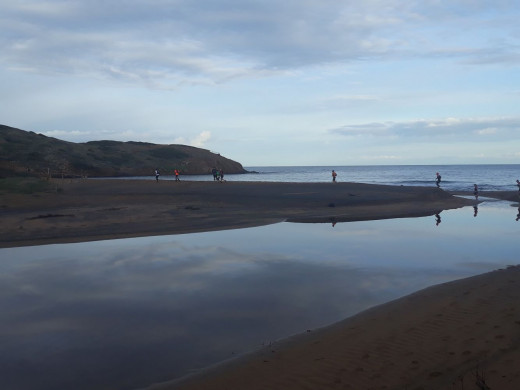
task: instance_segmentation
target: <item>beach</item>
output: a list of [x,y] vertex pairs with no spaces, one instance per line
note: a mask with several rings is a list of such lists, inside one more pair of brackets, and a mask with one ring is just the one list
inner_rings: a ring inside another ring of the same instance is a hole
[[[197,372],[179,380],[151,385],[147,390],[188,389],[416,389],[490,389],[511,390],[520,388],[520,308],[520,267],[513,266],[469,278],[434,286],[365,311],[334,324],[270,343],[261,349]],[[330,223],[433,215],[442,211],[477,204],[473,197],[462,198],[434,187],[387,186],[351,183],[190,182],[127,180],[65,180],[52,181],[54,191],[29,194],[2,193],[1,247],[11,247],[188,233],[258,226],[285,221],[314,223],[325,222]],[[498,192],[483,195],[514,201],[519,195],[515,192]]]
[[222,364],[180,381],[153,386],[149,390],[179,390],[270,389],[275,390],[324,389],[421,389],[425,390],[472,389],[515,390],[520,388],[520,311],[518,304],[520,297],[520,267],[516,266],[432,287],[371,309],[323,329],[314,330],[270,345],[257,352]]
[[472,200],[455,197],[439,188],[374,185],[354,183],[283,183],[261,182],[186,182],[143,180],[56,179],[52,181],[52,191],[31,194],[3,193],[0,202],[2,221],[0,233],[0,247],[6,247],[91,241],[108,239],[198,232],[259,226],[284,221],[307,222],[342,222],[432,215],[445,209],[457,208],[476,203]]

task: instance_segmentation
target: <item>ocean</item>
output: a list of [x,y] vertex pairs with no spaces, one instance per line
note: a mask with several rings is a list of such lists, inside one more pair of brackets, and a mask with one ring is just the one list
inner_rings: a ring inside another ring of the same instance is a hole
[[[473,185],[478,184],[480,191],[506,191],[517,190],[516,180],[520,178],[520,164],[510,164],[506,165],[396,165],[374,166],[294,166],[244,167],[251,173],[241,174],[225,174],[225,180],[230,181],[292,182],[331,182],[331,172],[334,168],[338,175],[337,182],[355,182],[373,184],[416,186],[435,186],[436,171],[442,175],[441,188],[450,191],[473,191]],[[180,180],[191,180],[200,181],[213,180],[212,175],[183,175]],[[161,179],[172,180],[174,176],[163,175]]]

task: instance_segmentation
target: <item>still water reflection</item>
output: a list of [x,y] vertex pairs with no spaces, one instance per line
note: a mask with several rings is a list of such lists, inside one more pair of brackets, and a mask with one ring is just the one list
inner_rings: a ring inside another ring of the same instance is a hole
[[0,249],[0,389],[131,389],[174,378],[277,339],[335,322],[371,306],[379,304],[427,286],[503,267],[518,261],[520,223],[517,217],[520,210],[505,202],[485,202],[476,210],[471,207],[444,212],[432,217],[349,223],[315,224],[283,224],[241,230],[73,244],[6,249]]

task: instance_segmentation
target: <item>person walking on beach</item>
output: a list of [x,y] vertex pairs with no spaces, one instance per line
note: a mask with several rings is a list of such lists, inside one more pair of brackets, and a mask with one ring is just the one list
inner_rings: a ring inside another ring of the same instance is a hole
[[217,170],[218,169],[214,168],[212,170],[212,174],[215,182],[217,179]]
[[436,174],[436,183],[437,187],[440,187],[441,177],[441,176],[438,171]]
[[155,172],[156,181],[158,182],[160,174],[158,169],[156,169]]
[[220,169],[219,174],[221,183],[222,182],[224,182],[224,174],[223,169]]
[[175,175],[175,181],[180,181],[179,176],[179,172],[176,168],[174,171]]
[[476,199],[477,200],[478,200],[479,192],[477,184],[474,184],[474,195]]
[[518,187],[519,193],[520,191],[520,180],[517,179],[516,182],[518,184],[516,184]]
[[337,173],[333,170],[332,171],[332,181],[335,182],[336,182]]

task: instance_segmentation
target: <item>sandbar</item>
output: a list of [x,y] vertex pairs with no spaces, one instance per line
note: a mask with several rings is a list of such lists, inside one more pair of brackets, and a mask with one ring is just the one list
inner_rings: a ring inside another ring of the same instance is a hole
[[458,208],[476,202],[455,196],[435,187],[412,187],[375,185],[355,183],[208,182],[159,180],[79,179],[54,179],[51,184],[55,190],[33,194],[5,193],[0,194],[0,247],[8,247],[77,242],[146,236],[188,233],[258,226],[284,221],[295,222],[340,222],[433,215],[446,209]]

